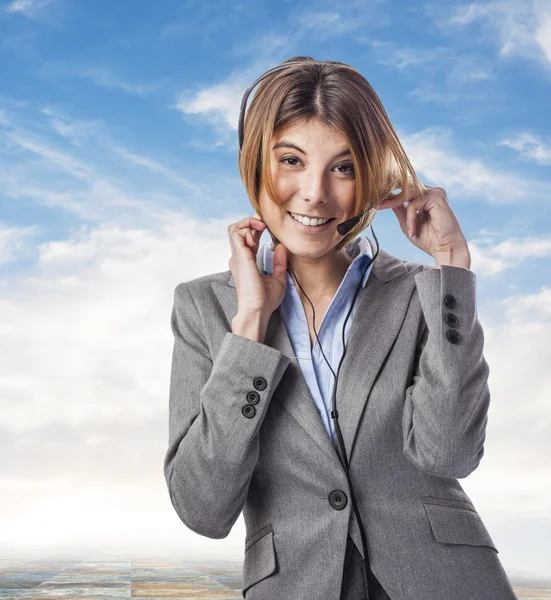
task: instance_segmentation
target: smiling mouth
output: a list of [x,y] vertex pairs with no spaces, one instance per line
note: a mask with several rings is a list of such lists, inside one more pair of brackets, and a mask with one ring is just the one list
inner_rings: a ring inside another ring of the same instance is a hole
[[[334,218],[329,218],[325,224],[327,224],[327,223],[332,221],[336,219],[333,217]],[[288,215],[295,220],[290,211],[287,211]],[[299,222],[300,224],[300,221],[296,221]]]

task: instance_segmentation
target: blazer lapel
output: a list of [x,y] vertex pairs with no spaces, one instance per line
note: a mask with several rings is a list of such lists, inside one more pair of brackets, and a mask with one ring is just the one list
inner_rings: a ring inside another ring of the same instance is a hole
[[[336,400],[340,426],[348,458],[351,463],[353,446],[359,424],[376,377],[399,331],[406,314],[408,305],[415,286],[414,278],[402,277],[408,272],[403,261],[380,249],[364,288],[360,288],[355,303],[355,315],[345,349],[345,355],[340,368]],[[337,452],[322,422],[313,398],[294,353],[293,347],[280,311],[276,309],[270,317],[264,343],[279,350],[292,359],[274,397],[295,419],[334,463],[338,468],[342,468]],[[212,282],[212,287],[230,323],[238,310],[238,299],[233,277],[229,271],[227,284]],[[258,270],[263,273],[263,253],[259,250],[256,259]],[[372,249],[372,256],[375,251],[373,244],[367,237]]]

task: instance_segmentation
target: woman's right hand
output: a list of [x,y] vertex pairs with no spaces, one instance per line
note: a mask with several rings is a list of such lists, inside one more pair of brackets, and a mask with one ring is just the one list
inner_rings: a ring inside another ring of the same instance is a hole
[[256,211],[255,216],[246,218],[230,225],[228,231],[232,255],[229,260],[229,265],[236,286],[238,297],[238,314],[259,314],[268,320],[270,316],[280,305],[284,297],[287,283],[286,279],[287,263],[287,250],[281,243],[276,246],[273,258],[273,276],[262,274],[257,267],[256,260],[260,238],[266,226]]

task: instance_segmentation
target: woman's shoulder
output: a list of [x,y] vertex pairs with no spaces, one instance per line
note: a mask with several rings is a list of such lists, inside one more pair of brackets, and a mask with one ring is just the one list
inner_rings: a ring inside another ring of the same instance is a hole
[[175,297],[181,297],[182,295],[186,295],[186,291],[194,298],[204,298],[212,293],[212,284],[217,284],[226,285],[231,275],[231,272],[228,268],[228,270],[205,275],[181,282],[177,284],[174,290]]
[[415,277],[420,273],[436,269],[435,265],[417,261],[400,258],[381,248],[375,262],[374,267],[377,275],[385,281],[389,281],[400,276],[405,277]]

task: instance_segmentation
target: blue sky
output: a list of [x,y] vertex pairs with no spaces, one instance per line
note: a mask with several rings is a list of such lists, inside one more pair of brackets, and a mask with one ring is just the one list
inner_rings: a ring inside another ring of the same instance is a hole
[[[376,90],[422,183],[443,187],[469,244],[477,285],[478,312],[484,329],[492,395],[485,456],[478,470],[460,482],[481,513],[508,572],[550,574],[551,420],[550,392],[551,274],[550,164],[551,5],[544,1],[412,2],[393,0],[334,2],[76,2],[69,0],[5,0],[0,3],[0,251],[3,359],[0,363],[0,442],[3,456],[12,457],[0,473],[0,529],[8,533],[8,547],[75,547],[77,538],[85,546],[173,549],[181,554],[183,546],[240,561],[244,531],[242,516],[226,540],[203,539],[184,528],[170,507],[161,466],[167,442],[168,379],[173,341],[168,320],[177,283],[229,268],[228,224],[253,214],[237,169],[237,122],[242,93],[261,73],[296,54],[348,63],[360,71]],[[382,248],[398,257],[432,264],[432,258],[408,242],[391,210],[379,212],[373,226]]]

